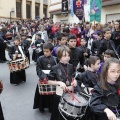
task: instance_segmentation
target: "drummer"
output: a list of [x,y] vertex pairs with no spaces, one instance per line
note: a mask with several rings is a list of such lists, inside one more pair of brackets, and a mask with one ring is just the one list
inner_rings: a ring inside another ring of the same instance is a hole
[[[25,56],[24,51],[23,51],[21,46],[20,45],[20,37],[16,36],[14,40],[14,44],[16,44],[10,48],[8,52],[9,56],[12,60],[12,61],[16,61],[17,63],[17,60],[21,59],[25,59]],[[22,81],[26,82],[26,74],[24,69],[20,70],[22,71],[18,71],[11,73],[10,74],[10,83],[15,85],[15,86],[22,82]]]
[[[57,56],[59,60],[59,63],[57,65],[53,66],[53,67],[49,75],[48,76],[48,84],[55,85],[57,86],[55,87],[59,86],[59,87],[63,89],[61,90],[66,90],[67,88],[67,86],[71,86],[72,85],[76,86],[77,84],[76,80],[75,80],[72,82],[73,75],[72,74],[74,73],[73,69],[73,65],[71,64],[69,64],[70,56],[70,49],[66,46],[62,46],[58,48]],[[56,93],[55,97],[54,98],[53,109],[52,113],[51,118],[50,120],[64,120],[62,116],[60,114],[58,109],[58,105],[60,101],[61,96]],[[70,118],[69,120],[71,120]]]
[[[53,68],[51,67],[57,64],[57,60],[56,57],[52,56],[53,46],[51,43],[44,43],[43,45],[43,49],[44,55],[40,56],[37,61],[36,67],[36,71],[40,81],[44,82],[44,81],[46,82],[47,77],[47,73],[45,73],[46,70],[50,70]],[[35,109],[39,108],[40,112],[42,113],[44,112],[44,108],[48,108],[51,113],[51,110],[52,112],[53,102],[54,95],[40,95],[39,92],[38,85],[37,85],[35,93],[34,102],[33,109]],[[41,82],[40,84],[42,84]],[[49,92],[48,90],[47,92]],[[43,70],[45,71],[42,71]]]

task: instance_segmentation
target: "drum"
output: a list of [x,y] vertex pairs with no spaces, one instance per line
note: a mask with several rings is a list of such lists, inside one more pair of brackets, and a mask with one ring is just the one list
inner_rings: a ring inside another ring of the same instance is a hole
[[51,95],[56,94],[56,86],[45,84],[38,83],[39,93],[41,95]]
[[74,93],[74,95],[80,102],[80,103],[75,99],[73,100],[71,95],[67,93],[64,93],[61,98],[58,108],[61,114],[64,118],[67,117],[74,119],[76,119],[81,118],[85,115],[88,104],[88,100],[86,99],[81,95],[77,93]]
[[9,68],[10,72],[14,72],[19,71],[23,69],[24,69],[24,60],[22,59],[17,59],[19,60],[11,61],[10,61],[7,63]]
[[0,95],[2,93],[3,89],[2,79],[1,81],[0,79]]
[[28,58],[25,58],[24,65],[24,69],[27,69],[29,66],[29,62]]

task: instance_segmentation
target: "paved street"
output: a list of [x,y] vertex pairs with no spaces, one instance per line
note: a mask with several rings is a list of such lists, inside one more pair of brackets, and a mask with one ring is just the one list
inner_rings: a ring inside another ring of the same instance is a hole
[[[34,95],[36,87],[38,80],[38,76],[37,78],[35,64],[32,60],[31,63],[30,68],[26,69],[26,75],[27,79],[26,83],[22,83],[17,86],[12,85],[10,84],[9,75],[10,75],[9,70],[7,64],[8,63],[0,63],[0,79],[4,80],[3,81],[4,89],[1,95],[0,94],[0,99],[2,106],[5,119],[6,120],[49,120],[50,116],[50,115],[46,109],[45,113],[41,114],[38,109],[34,110],[33,107],[33,103]],[[9,59],[8,55],[6,54],[7,55],[7,59]]]

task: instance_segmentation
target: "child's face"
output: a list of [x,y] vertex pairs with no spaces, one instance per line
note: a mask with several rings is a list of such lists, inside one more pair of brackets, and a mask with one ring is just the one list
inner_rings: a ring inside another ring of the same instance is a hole
[[51,56],[52,53],[53,52],[48,49],[43,49],[44,55],[47,57]]
[[111,58],[111,55],[104,54],[104,62],[109,58]]
[[86,44],[86,40],[82,39],[81,40],[81,46],[85,46]]
[[20,44],[20,40],[16,40],[14,41],[15,45],[19,45]]
[[104,36],[100,35],[96,38],[99,40],[102,40],[102,37]]
[[109,40],[111,37],[111,31],[106,31],[105,35],[104,33],[105,38]]
[[99,61],[98,59],[94,65],[92,63],[91,67],[92,67],[94,71],[98,71],[100,67],[100,59]]
[[60,60],[60,62],[65,63],[69,63],[70,57],[69,53],[67,51],[63,51],[63,54]]
[[62,37],[61,42],[60,40],[60,45],[66,45],[67,39],[66,37]]
[[69,47],[71,48],[75,48],[76,46],[77,40],[75,39],[70,39],[68,42]]
[[116,63],[111,63],[108,69],[108,73],[107,80],[109,82],[114,82],[119,78],[120,74],[120,65]]

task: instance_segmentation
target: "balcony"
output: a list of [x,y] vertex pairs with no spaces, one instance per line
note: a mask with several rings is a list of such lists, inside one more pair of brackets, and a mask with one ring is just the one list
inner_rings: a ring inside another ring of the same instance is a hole
[[102,6],[107,6],[111,5],[120,4],[120,0],[102,0]]

